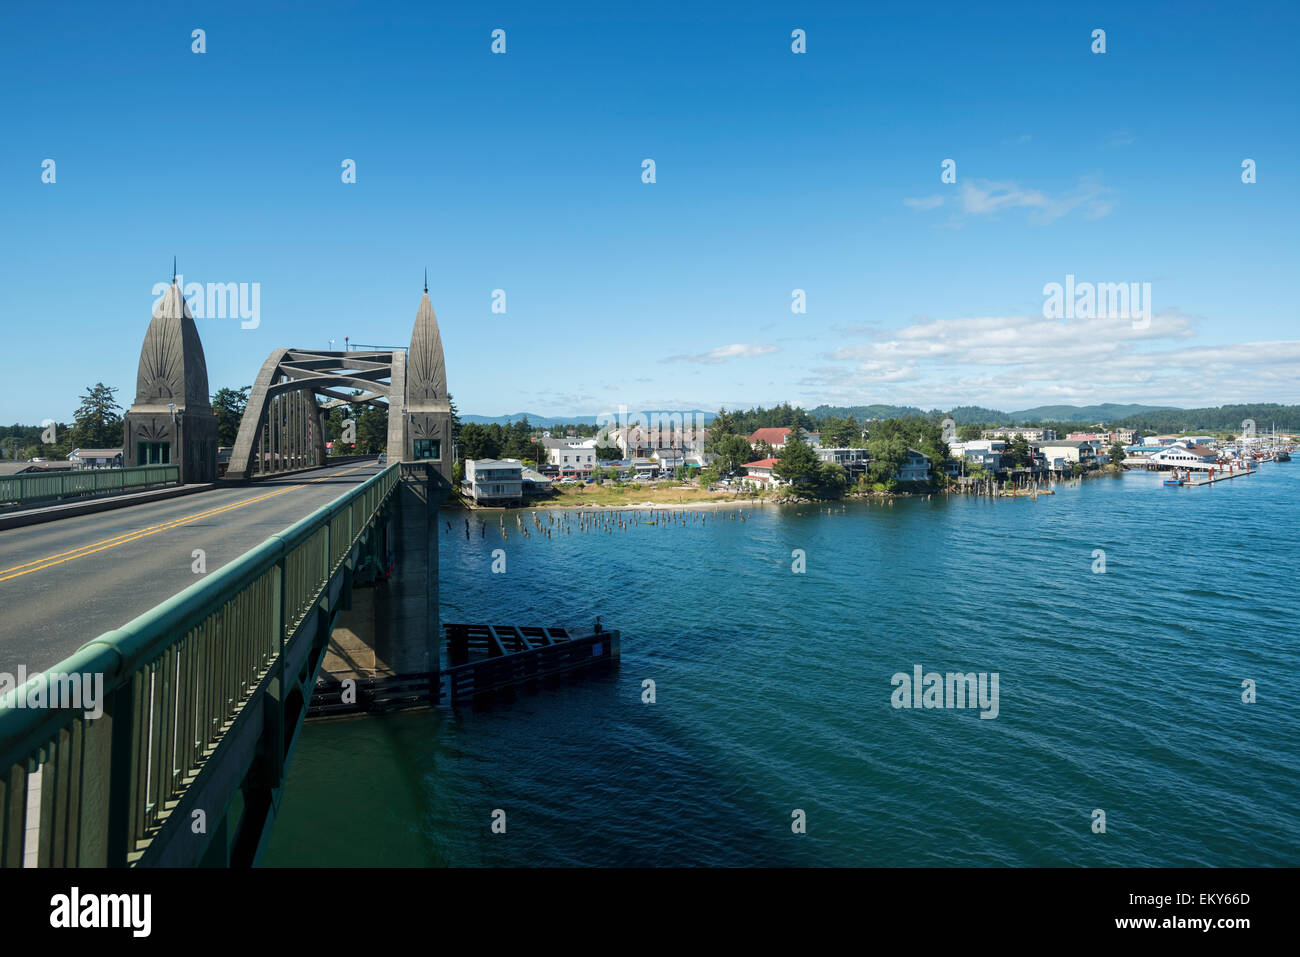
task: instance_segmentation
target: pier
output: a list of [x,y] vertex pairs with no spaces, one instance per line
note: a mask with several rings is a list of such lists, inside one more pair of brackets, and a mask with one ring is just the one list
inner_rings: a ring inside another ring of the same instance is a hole
[[1241,468],[1243,469],[1219,470],[1209,470],[1207,474],[1203,476],[1189,477],[1183,481],[1185,486],[1200,486],[1247,475],[1253,474],[1258,470],[1251,468]]
[[384,674],[358,675],[347,678],[322,673],[311,700],[308,717],[325,717],[473,703],[482,704],[499,692],[576,672],[610,666],[620,658],[620,632],[604,630],[575,633],[564,627],[446,623],[444,627],[449,666],[438,671],[402,675]]

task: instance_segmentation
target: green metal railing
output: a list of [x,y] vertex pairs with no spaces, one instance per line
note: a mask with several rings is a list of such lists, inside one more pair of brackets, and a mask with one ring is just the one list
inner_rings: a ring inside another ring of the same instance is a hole
[[153,487],[178,484],[180,480],[180,465],[170,464],[117,469],[94,469],[45,473],[21,474],[0,478],[0,507],[41,503],[67,498],[82,497],[113,492],[131,492]]
[[44,675],[103,674],[103,717],[87,718],[82,710],[15,708],[16,695],[26,695],[42,675],[0,699],[0,866],[123,866],[137,861],[260,683],[281,662],[285,644],[322,597],[333,576],[399,484],[401,465],[395,464],[135,620],[90,642]]

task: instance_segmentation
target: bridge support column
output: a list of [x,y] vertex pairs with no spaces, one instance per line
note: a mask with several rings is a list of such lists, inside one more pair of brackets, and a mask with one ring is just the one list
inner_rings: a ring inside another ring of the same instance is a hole
[[435,468],[425,463],[405,463],[391,512],[360,551],[349,598],[343,598],[322,671],[331,682],[353,679],[363,688],[397,677],[427,676],[435,687],[441,670],[438,574],[438,509],[450,488]]

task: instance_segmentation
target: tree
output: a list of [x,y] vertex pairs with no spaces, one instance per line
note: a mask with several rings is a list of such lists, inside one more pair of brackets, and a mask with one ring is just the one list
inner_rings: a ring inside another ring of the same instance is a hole
[[1027,439],[1023,435],[1019,435],[1007,445],[1007,453],[1009,454],[1011,467],[1023,467],[1029,464],[1032,453]]
[[461,427],[461,422],[459,415],[458,408],[455,403],[452,394],[448,392],[448,400],[451,417],[451,425],[453,442],[458,441]]
[[843,418],[830,418],[823,423],[821,429],[821,443],[823,447],[834,448],[848,448],[861,446],[862,442],[861,427],[851,415]]
[[121,448],[123,443],[123,423],[120,406],[115,399],[116,388],[107,387],[104,383],[98,382],[81,397],[81,404],[75,413],[72,440],[75,446],[81,448]]
[[367,404],[356,418],[356,451],[360,454],[376,454],[387,450],[388,413],[386,406],[383,410]]
[[957,439],[962,442],[979,440],[982,433],[982,428],[978,425],[963,425],[958,427],[957,432]]
[[711,465],[702,470],[699,477],[701,487],[706,488],[718,482],[720,478],[720,474],[715,466]]
[[872,438],[869,444],[870,462],[868,466],[868,474],[873,482],[885,484],[893,481],[907,457],[908,443],[900,434],[882,434]]
[[734,434],[715,437],[711,434],[705,449],[715,456],[715,465],[721,474],[735,474],[747,463],[754,460],[754,451],[744,437]]
[[709,434],[712,438],[738,434],[734,416],[721,407],[709,426]]
[[233,446],[236,440],[240,424],[245,411],[251,386],[246,386],[239,389],[224,387],[220,389],[212,396],[211,403],[217,418],[217,441],[219,446]]
[[821,493],[830,496],[839,496],[848,485],[848,475],[844,467],[832,462],[821,462],[817,471],[816,482]]
[[777,456],[777,460],[772,473],[779,478],[793,485],[816,484],[820,462],[812,448],[792,433]]
[[1126,456],[1125,448],[1123,443],[1117,441],[1111,446],[1110,451],[1111,462],[1114,466],[1118,467],[1122,465]]

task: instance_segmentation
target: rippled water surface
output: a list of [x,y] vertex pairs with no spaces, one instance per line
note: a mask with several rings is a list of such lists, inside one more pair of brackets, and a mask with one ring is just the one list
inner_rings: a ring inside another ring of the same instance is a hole
[[[1300,716],[1296,614],[1300,565],[1300,464],[1267,464],[1255,475],[1198,489],[1164,488],[1153,474],[1078,483],[1037,501],[947,499],[752,509],[743,523],[721,510],[685,524],[524,538],[513,529],[465,539],[461,513],[441,542],[442,619],[589,624],[596,613],[623,634],[621,667],[612,673],[531,693],[494,708],[309,724],[300,740],[267,863],[325,865],[1300,865]],[[977,710],[895,710],[890,676],[919,664],[927,671],[998,672],[999,715],[982,721]],[[508,573],[489,573],[495,548],[507,550]],[[1242,679],[1257,681],[1258,702],[1242,703]],[[791,833],[791,811],[806,811],[807,834]],[[490,831],[493,809],[506,811],[507,834]],[[1106,811],[1106,834],[1091,833],[1093,809]],[[806,553],[807,574],[790,572],[795,548]],[[657,703],[641,703],[645,678],[656,682]],[[1093,573],[1097,548],[1105,552],[1105,574]]]

